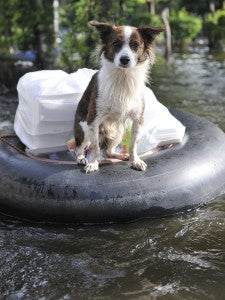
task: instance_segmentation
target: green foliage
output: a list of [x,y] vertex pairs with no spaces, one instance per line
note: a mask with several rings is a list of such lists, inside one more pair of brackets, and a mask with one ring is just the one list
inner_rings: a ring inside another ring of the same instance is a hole
[[15,12],[13,18],[13,25],[12,29],[19,49],[24,50],[31,48],[35,49],[37,42],[37,35],[40,34],[42,35],[43,42],[47,47],[51,47],[54,41],[53,24],[53,16],[52,1],[37,1],[39,0],[32,1],[22,0],[18,1],[14,0],[14,6]]
[[11,29],[13,21],[12,23],[12,21],[14,13],[12,7],[14,6],[13,5],[12,1],[0,1],[0,54],[4,54],[5,55],[9,54],[9,51],[13,44],[12,30]]
[[71,71],[82,66],[92,67],[96,67],[94,55],[94,50],[97,44],[98,37],[96,31],[90,26],[88,26],[88,21],[95,19],[104,22],[110,22],[120,24],[126,23],[126,16],[132,15],[134,7],[136,1],[132,0],[123,1],[119,0],[112,1],[98,0],[79,0],[74,2],[70,0],[66,2],[64,6],[61,7],[60,12],[60,16],[63,26],[67,28],[67,32],[63,39],[61,53],[59,63],[66,65],[68,70]]
[[[192,0],[155,0],[156,15],[151,15],[149,9],[148,0],[60,0],[59,13],[60,11],[60,30],[62,38],[62,42],[60,46],[61,53],[57,63],[57,67],[67,68],[68,71],[72,71],[80,67],[96,67],[94,54],[98,39],[96,31],[91,27],[86,24],[92,19],[119,24],[127,24],[135,26],[147,25],[158,26],[162,26],[161,13],[165,6],[170,6],[170,22],[172,31],[173,43],[181,49],[197,36],[201,29],[202,25],[201,19],[188,13],[191,12],[202,15],[206,12],[209,7],[205,0],[201,0],[193,2]],[[54,47],[53,14],[53,0],[0,0],[0,56],[5,56],[17,50],[34,50],[38,55],[38,59],[39,67],[46,67],[45,58],[50,56]],[[222,9],[216,11],[215,15],[209,14],[206,19],[206,26],[209,38],[210,45],[216,46],[224,40],[225,20],[225,13]],[[214,0],[216,9],[220,8],[222,4],[223,0]],[[163,39],[163,35],[160,35],[159,41]],[[187,7],[188,12],[182,7],[183,6]]]
[[172,33],[172,37],[174,45],[180,47],[178,48],[183,49],[190,41],[194,39],[201,30],[202,28],[202,21],[199,17],[193,16],[188,13],[185,8],[183,8],[177,12],[174,10],[172,10],[169,19]]
[[179,10],[181,7],[185,7],[187,10],[189,12],[200,15],[204,15],[209,12],[210,8],[210,2],[214,4],[216,10],[222,8],[224,0],[207,0],[209,1],[203,0],[194,1],[192,0],[172,0],[172,2],[178,2],[180,5]]
[[[67,32],[63,38],[63,41],[60,58],[60,62],[64,65],[66,65],[69,71],[82,66],[93,67],[94,65],[93,59],[91,58],[91,54],[94,50],[97,39],[97,36],[93,29],[88,25],[88,21],[92,19],[99,19],[103,21],[109,20],[112,15],[111,13],[113,4],[110,0],[110,2],[101,0],[102,1],[92,0],[81,0],[77,1],[71,1],[66,3],[61,9],[60,16],[63,22],[63,25],[67,28]],[[102,5],[108,13],[104,16],[102,12],[101,6]]]
[[136,12],[130,19],[130,24],[137,27],[144,25],[148,25],[155,26],[160,27],[158,26],[163,26],[163,23],[160,16],[156,14],[154,15],[150,15],[150,13],[145,11],[146,12],[143,12],[139,11],[141,12]]
[[151,25],[152,26],[162,26],[162,21],[160,15],[156,14],[155,15],[151,15],[149,11],[149,7],[147,5],[147,1],[145,0],[138,0],[136,1],[132,0],[130,1],[125,1],[126,3],[127,9],[124,13],[124,19],[125,23],[136,27]]
[[161,26],[162,22],[160,16],[158,15],[151,16],[148,10],[146,0],[117,0],[111,1],[107,0],[78,0],[74,2],[70,0],[60,9],[61,24],[67,28],[67,33],[63,38],[62,49],[59,62],[59,65],[66,65],[68,70],[71,71],[82,66],[92,67],[96,67],[94,54],[94,50],[97,44],[98,37],[96,31],[87,24],[92,18],[104,22],[110,22],[118,24],[127,24],[135,26],[146,25]]
[[30,1],[24,0],[5,0],[0,2],[0,53],[5,54],[18,50],[32,50],[36,52],[39,60],[43,59],[43,57],[51,51],[54,42],[53,21],[53,12],[52,1],[34,0]]
[[206,27],[209,43],[209,47],[212,49],[222,49],[223,45],[225,42],[225,9],[220,9],[222,10],[218,10],[213,14],[211,13],[207,15],[206,20]]

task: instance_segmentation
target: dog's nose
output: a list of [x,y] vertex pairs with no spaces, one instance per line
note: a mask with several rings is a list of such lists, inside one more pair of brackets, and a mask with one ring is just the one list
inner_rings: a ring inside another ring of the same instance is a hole
[[130,63],[130,58],[127,56],[122,56],[120,59],[121,64],[125,66],[128,65],[129,61]]

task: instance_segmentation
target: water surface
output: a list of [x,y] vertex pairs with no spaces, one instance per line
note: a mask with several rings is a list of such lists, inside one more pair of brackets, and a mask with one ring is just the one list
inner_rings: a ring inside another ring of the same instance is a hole
[[[162,219],[141,221],[128,224],[92,226],[43,226],[28,224],[5,217],[0,217],[0,294],[2,299],[160,299],[173,300],[188,299],[225,299],[225,198],[220,198],[205,207],[179,215]],[[152,76],[152,87],[158,98],[166,105],[192,112],[204,117],[217,124],[225,131],[225,64],[224,57],[219,57],[203,54],[187,54],[182,56],[176,54],[170,66],[166,66],[160,58],[154,69]],[[12,129],[13,117],[17,103],[16,96],[0,96],[0,132],[5,132]]]

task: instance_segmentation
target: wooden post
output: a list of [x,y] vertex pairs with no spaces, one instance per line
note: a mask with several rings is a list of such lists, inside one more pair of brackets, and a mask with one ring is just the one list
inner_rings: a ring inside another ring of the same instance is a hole
[[169,15],[169,9],[170,8],[166,7],[162,10],[161,16],[164,24],[165,30],[166,39],[165,56],[168,63],[171,55],[172,50],[171,35],[171,31],[169,21],[168,19]]

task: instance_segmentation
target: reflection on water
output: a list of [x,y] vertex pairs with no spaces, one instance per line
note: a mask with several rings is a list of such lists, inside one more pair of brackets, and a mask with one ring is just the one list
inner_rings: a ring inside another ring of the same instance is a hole
[[[189,299],[225,299],[225,198],[221,198],[203,208],[182,215],[156,220],[148,220],[126,224],[102,226],[53,227],[36,226],[1,217],[0,222],[0,276],[1,280],[0,289],[1,298],[12,299]],[[171,66],[167,68],[160,60],[153,72],[153,89],[160,100],[167,105],[190,111],[205,117],[214,122],[225,130],[225,112],[224,108],[225,80],[224,60],[203,55],[191,54],[193,55],[177,56]],[[16,97],[0,97],[0,131],[5,131],[12,128],[13,115],[16,105]]]
[[170,66],[166,66],[160,59],[154,68],[152,78],[153,81],[152,88],[161,102],[167,105],[189,111],[204,117],[218,125],[225,130],[225,54],[213,58],[212,55],[195,54],[189,55],[186,54],[182,55],[174,55],[173,62]]

